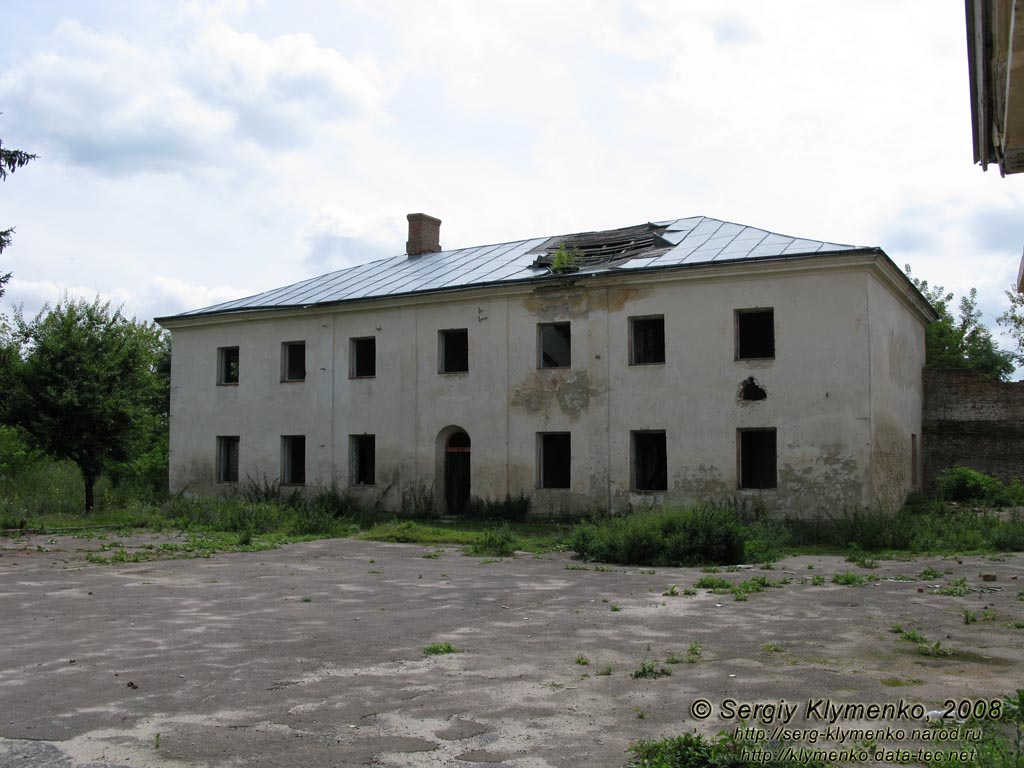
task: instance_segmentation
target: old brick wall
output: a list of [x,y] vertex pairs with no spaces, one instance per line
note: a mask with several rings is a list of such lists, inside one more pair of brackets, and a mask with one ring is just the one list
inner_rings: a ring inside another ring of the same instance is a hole
[[1007,481],[1024,477],[1024,382],[1004,383],[964,371],[925,368],[924,377],[923,449],[925,490],[932,490],[936,476],[948,467],[967,466]]

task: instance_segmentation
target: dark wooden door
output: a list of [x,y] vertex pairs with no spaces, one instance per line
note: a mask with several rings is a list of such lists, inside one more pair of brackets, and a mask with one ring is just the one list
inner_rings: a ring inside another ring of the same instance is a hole
[[461,515],[470,497],[470,438],[465,432],[456,432],[448,438],[445,450],[445,497],[448,515]]

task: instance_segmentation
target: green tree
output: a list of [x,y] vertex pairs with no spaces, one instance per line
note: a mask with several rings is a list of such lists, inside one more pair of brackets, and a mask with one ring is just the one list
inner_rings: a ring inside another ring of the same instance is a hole
[[1011,288],[1005,292],[1011,306],[996,320],[1000,325],[1006,327],[1017,346],[1014,355],[1018,363],[1024,365],[1024,295]]
[[926,328],[926,364],[931,367],[970,370],[997,380],[1006,380],[1014,370],[1015,355],[997,347],[990,330],[981,322],[981,313],[977,306],[977,291],[972,287],[968,294],[960,298],[957,317],[953,315],[950,306],[955,297],[941,286],[931,286],[928,282],[912,276],[910,266],[906,265],[906,272],[914,284],[928,300],[940,317]]
[[76,300],[66,297],[53,308],[46,306],[29,322],[17,311],[0,346],[8,371],[3,375],[8,389],[3,404],[5,422],[21,427],[41,450],[56,458],[69,459],[78,465],[84,478],[86,512],[94,509],[94,483],[105,469],[115,463],[128,461],[147,448],[162,416],[154,405],[162,400],[161,381],[157,371],[166,342],[162,331],[156,326],[125,318],[118,309],[112,311],[109,302]]
[[[38,156],[17,150],[4,149],[0,140],[0,181],[6,180],[7,175],[22,167]],[[0,230],[0,253],[9,246],[14,228]],[[11,278],[11,273],[0,274],[0,298],[4,295],[6,282]]]

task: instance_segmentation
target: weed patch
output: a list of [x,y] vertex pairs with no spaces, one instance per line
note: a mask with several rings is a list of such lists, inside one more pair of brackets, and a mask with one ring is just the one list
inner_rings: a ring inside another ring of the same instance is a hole
[[423,653],[428,656],[433,655],[445,655],[461,652],[453,646],[451,642],[440,642],[438,643],[434,643],[423,648]]
[[569,546],[584,560],[625,564],[674,567],[738,563],[743,559],[744,531],[735,509],[722,506],[707,505],[699,507],[656,509],[576,524],[570,536]]
[[671,676],[672,671],[666,667],[663,666],[659,668],[656,660],[650,661],[644,660],[638,669],[631,673],[631,677],[635,679],[655,679],[667,676]]

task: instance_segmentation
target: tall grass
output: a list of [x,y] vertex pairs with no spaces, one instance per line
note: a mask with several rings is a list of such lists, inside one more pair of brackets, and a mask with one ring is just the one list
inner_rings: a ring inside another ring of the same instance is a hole
[[663,566],[688,566],[710,564],[734,564],[742,561],[744,552],[744,529],[736,509],[728,506],[705,505],[700,507],[653,509],[627,515],[606,517],[596,522],[579,523],[573,530],[569,546],[583,559],[618,563]]

